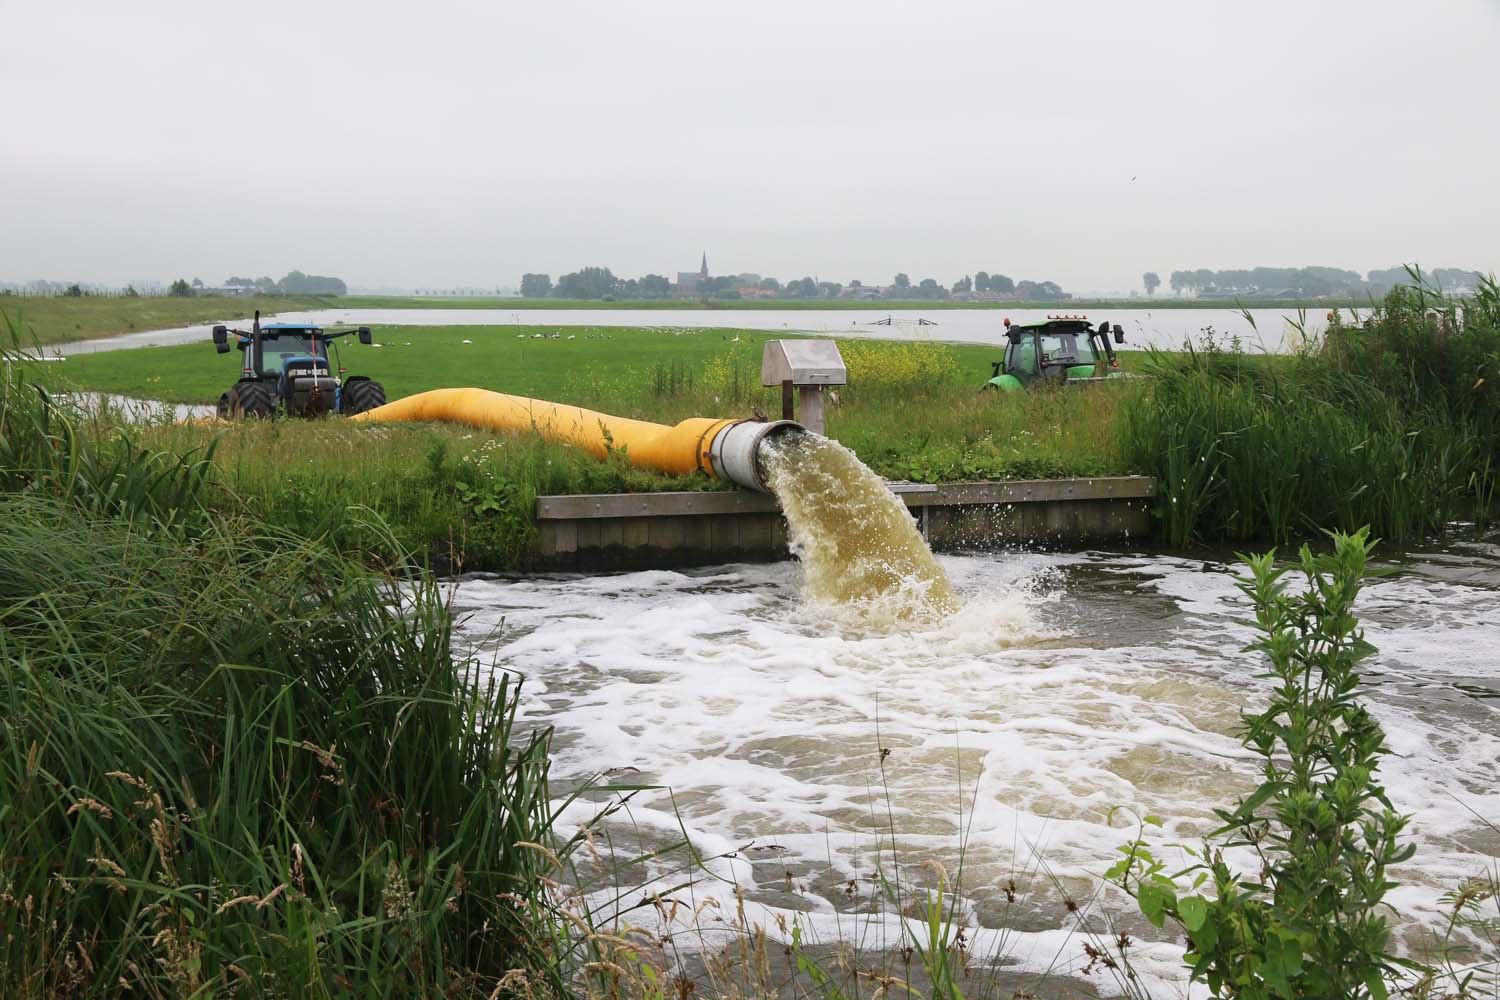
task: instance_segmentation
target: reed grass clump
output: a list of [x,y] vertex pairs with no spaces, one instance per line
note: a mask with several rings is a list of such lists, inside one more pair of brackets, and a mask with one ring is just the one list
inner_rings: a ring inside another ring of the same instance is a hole
[[1500,497],[1500,289],[1487,282],[1476,298],[1455,304],[1427,288],[1398,288],[1363,322],[1334,321],[1324,340],[1274,364],[1208,343],[1179,355],[1157,355],[1146,365],[1153,379],[1137,403],[1124,409],[1120,426],[1121,457],[1128,466],[1157,476],[1164,539],[1171,544],[1269,539],[1278,542],[1328,529],[1351,532],[1364,525],[1399,545],[1444,532],[1455,519],[1471,516],[1482,523],[1495,516]]
[[23,999],[80,996],[491,996],[508,976],[539,996],[563,993],[569,942],[542,891],[552,841],[546,732],[515,733],[516,686],[453,653],[450,611],[437,584],[426,575],[400,581],[373,574],[320,540],[295,536],[241,510],[210,506],[209,453],[187,458],[93,435],[6,369],[0,379],[0,996]]
[[576,448],[548,442],[535,435],[500,435],[452,425],[367,425],[332,419],[310,424],[304,421],[247,421],[227,427],[169,423],[141,429],[137,436],[152,447],[176,454],[202,454],[212,445],[210,487],[221,503],[241,505],[265,521],[306,537],[324,538],[336,549],[377,565],[425,563],[441,574],[466,570],[513,570],[529,568],[535,558],[538,536],[534,514],[537,495],[711,488],[718,484],[700,477],[668,476],[633,468],[620,455],[604,462]]

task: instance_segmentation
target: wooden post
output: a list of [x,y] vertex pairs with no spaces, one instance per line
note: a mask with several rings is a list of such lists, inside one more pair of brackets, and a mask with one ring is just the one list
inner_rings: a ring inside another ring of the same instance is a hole
[[790,379],[781,382],[782,396],[782,411],[781,418],[785,420],[795,420],[793,383]]
[[823,400],[823,390],[821,386],[809,386],[805,385],[800,387],[802,424],[808,430],[820,435],[824,433]]

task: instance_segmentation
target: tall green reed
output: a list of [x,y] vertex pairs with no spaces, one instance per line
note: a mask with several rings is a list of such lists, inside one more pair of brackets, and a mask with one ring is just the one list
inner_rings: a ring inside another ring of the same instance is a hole
[[450,648],[451,611],[438,584],[426,574],[399,581],[374,574],[321,541],[274,528],[206,488],[210,454],[191,459],[143,448],[130,434],[109,436],[32,388],[5,364],[0,379],[0,947],[0,995],[17,998],[103,995],[490,996],[508,978],[541,996],[564,993],[578,937],[564,932],[541,878],[557,844],[548,781],[548,731],[518,732],[516,684]]
[[1450,303],[1426,288],[1397,289],[1364,321],[1343,321],[1335,314],[1325,339],[1285,358],[1252,358],[1209,342],[1178,355],[1155,354],[1146,367],[1152,379],[1137,401],[1123,409],[1118,440],[1125,463],[1158,476],[1164,540],[1177,545],[1198,541],[1287,540],[1327,528],[1350,532],[1365,524],[1398,545],[1443,532],[1455,518],[1470,515],[1483,522],[1495,514],[1500,462],[1500,289],[1488,282],[1474,301]]

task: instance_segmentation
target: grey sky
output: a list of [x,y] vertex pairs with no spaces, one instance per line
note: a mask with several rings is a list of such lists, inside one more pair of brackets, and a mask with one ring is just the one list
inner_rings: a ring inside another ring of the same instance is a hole
[[625,275],[692,269],[706,248],[714,271],[888,281],[897,270],[943,282],[980,268],[1092,290],[1133,288],[1144,269],[1325,264],[1365,270],[1415,259],[1428,266],[1500,267],[1500,1],[1440,0],[1419,5],[1363,2],[818,2],[607,2],[139,4],[0,0],[0,280],[281,276],[289,268],[342,276],[353,285],[515,285],[523,269],[556,273],[595,263]]

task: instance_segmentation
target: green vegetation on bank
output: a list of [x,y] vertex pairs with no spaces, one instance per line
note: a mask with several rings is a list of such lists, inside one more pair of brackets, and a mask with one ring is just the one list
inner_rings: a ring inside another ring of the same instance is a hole
[[209,492],[211,454],[169,455],[76,425],[6,369],[0,384],[0,792],[0,995],[21,1000],[99,996],[486,997],[507,977],[538,997],[564,994],[572,949],[586,943],[552,910],[541,875],[551,869],[553,803],[548,788],[548,732],[515,733],[516,686],[451,651],[452,616],[438,585],[428,576],[400,582],[373,575],[319,538],[274,527]]
[[1159,477],[1163,539],[1173,545],[1310,537],[1325,529],[1352,531],[1363,525],[1399,545],[1444,532],[1454,519],[1471,517],[1483,524],[1500,513],[1500,287],[1485,281],[1476,297],[1459,305],[1426,288],[1397,288],[1362,324],[1335,323],[1322,342],[1273,366],[1210,343],[1184,355],[1158,356],[1144,365],[1150,376],[1140,398],[1122,412],[1122,460],[1130,467]]
[[[376,510],[405,548],[428,554],[442,568],[505,570],[530,566],[538,534],[533,520],[536,495],[725,488],[725,483],[700,477],[672,477],[633,468],[622,455],[602,462],[576,449],[527,435],[498,435],[451,425],[364,426],[335,418],[314,423],[287,421],[233,425],[157,422],[139,432],[152,447],[181,454],[215,445],[215,480],[271,523],[332,538],[349,551],[370,550],[369,525],[346,514],[352,506]],[[1119,471],[1107,429],[1131,385],[1016,395],[977,392],[975,369],[989,349],[852,340],[841,345],[852,376],[827,413],[828,429],[883,476],[926,481],[1106,474]],[[497,365],[502,378],[488,387],[521,391],[622,416],[671,423],[693,416],[742,416],[778,413],[780,393],[759,385],[760,342],[712,336],[700,344],[706,359],[695,365],[660,360],[652,366]],[[524,349],[567,361],[566,341],[527,341]],[[630,331],[681,348],[692,339],[647,331]],[[180,351],[172,348],[109,355],[118,359]],[[459,382],[408,384],[402,392]],[[390,380],[406,368],[399,364],[378,374]],[[194,349],[194,357],[224,360],[209,350]],[[359,355],[390,361],[384,349]]]
[[533,564],[538,536],[534,515],[537,495],[726,488],[703,477],[674,477],[636,469],[620,458],[603,462],[567,446],[549,443],[533,435],[497,435],[458,426],[393,424],[376,427],[331,419],[314,428],[301,421],[251,422],[230,427],[164,423],[141,429],[140,436],[153,447],[174,453],[190,453],[213,446],[213,481],[209,488],[223,502],[237,502],[267,523],[310,536],[327,538],[335,548],[363,561],[396,569],[403,553],[411,553],[440,572],[522,570]]
[[19,329],[22,346],[45,345],[133,332],[174,328],[212,322],[232,322],[251,316],[257,308],[267,315],[278,311],[326,309],[343,300],[306,296],[212,297],[180,297],[166,296],[114,297],[88,296],[0,297],[0,305]]

